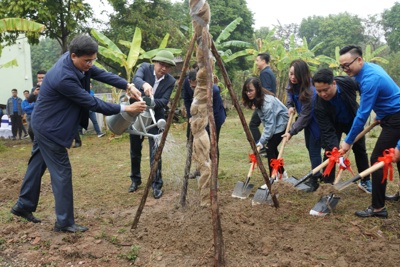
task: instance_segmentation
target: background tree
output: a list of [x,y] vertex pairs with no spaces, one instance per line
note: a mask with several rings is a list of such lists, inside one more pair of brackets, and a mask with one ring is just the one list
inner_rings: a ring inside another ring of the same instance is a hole
[[152,1],[140,0],[131,1],[121,0],[109,0],[109,2],[116,12],[110,16],[110,28],[104,32],[111,40],[115,42],[119,40],[130,40],[134,33],[136,26],[142,30],[142,48],[146,50],[156,49],[159,46],[160,36],[165,36],[166,32],[171,35],[170,46],[179,47],[184,42],[186,37],[181,35],[181,26],[186,26],[190,25],[190,21],[188,7],[184,8],[184,4],[180,3],[173,4],[167,0],[156,0]]
[[61,52],[61,48],[57,41],[53,39],[48,38],[44,38],[37,44],[31,46],[31,51],[32,73],[32,77],[36,77],[36,73],[40,70],[44,70],[48,71],[54,64],[58,59]]
[[382,15],[382,22],[383,28],[385,32],[385,36],[387,43],[392,51],[396,52],[400,51],[400,3],[396,2],[392,8],[384,11]]
[[363,19],[362,22],[364,29],[364,35],[365,43],[370,44],[374,50],[383,45],[384,44],[382,41],[384,36],[384,32],[382,24],[380,17],[380,15],[376,14],[374,15],[370,15],[366,18],[368,19]]
[[[64,53],[67,49],[67,45],[69,41],[69,37],[73,34],[82,30],[88,19],[92,17],[91,6],[82,0],[61,0],[57,1],[53,0],[17,0],[0,0],[0,17],[18,17],[30,19],[43,24],[46,26],[45,31],[42,33],[49,38],[57,40],[61,47]],[[37,35],[26,35],[31,43],[37,43]],[[11,41],[15,40],[16,34],[6,36],[8,40]]]
[[364,43],[364,30],[360,18],[352,15],[346,12],[335,15],[330,15],[327,17],[311,17],[302,20],[299,30],[299,36],[306,39],[311,48],[322,42],[323,46],[317,52],[317,54],[322,54],[330,57],[334,57],[335,47],[337,46],[341,47],[345,45],[352,44],[360,45]]

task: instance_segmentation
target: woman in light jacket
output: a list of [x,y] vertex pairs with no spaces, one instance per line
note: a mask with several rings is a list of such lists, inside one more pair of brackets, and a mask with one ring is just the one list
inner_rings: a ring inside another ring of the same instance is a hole
[[[269,163],[273,159],[277,159],[278,155],[278,146],[282,140],[282,136],[285,132],[288,121],[288,110],[283,103],[270,92],[267,90],[262,88],[260,80],[257,78],[249,78],[244,83],[242,91],[242,99],[245,107],[256,110],[263,124],[264,128],[260,139],[256,146],[259,148],[266,147],[267,155]],[[283,173],[283,179],[287,175],[283,167],[279,171],[279,173]],[[272,167],[269,165],[270,176],[272,172]]]

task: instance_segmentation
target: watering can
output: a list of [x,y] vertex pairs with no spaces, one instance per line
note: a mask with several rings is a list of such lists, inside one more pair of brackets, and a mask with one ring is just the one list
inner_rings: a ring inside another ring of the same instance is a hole
[[[166,125],[166,121],[163,119],[156,120],[154,110],[155,104],[153,98],[145,97],[142,100],[146,101],[147,107],[145,111],[139,114],[133,124],[128,128],[128,132],[131,134],[150,137],[154,139],[159,139],[160,136]],[[160,134],[152,134],[147,131],[151,129],[156,127],[160,130]]]
[[[145,111],[141,113],[137,113],[131,114],[126,112],[122,112],[118,114],[106,117],[106,122],[109,129],[115,134],[120,135],[125,132],[128,131],[129,134],[133,134],[137,135],[150,137],[155,138],[160,135],[149,134],[147,131],[157,126],[161,130],[165,130],[166,121],[163,119],[156,121],[154,114],[154,108],[155,104],[153,98],[145,97],[143,99],[146,103],[147,107]],[[120,99],[121,105],[127,105],[132,104],[128,101],[122,101],[127,98],[124,94]]]

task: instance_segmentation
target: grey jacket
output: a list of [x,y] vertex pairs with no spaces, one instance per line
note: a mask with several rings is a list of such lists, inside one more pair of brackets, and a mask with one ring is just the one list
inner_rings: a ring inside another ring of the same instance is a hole
[[[6,114],[9,116],[14,114],[13,109],[13,97],[10,97],[7,102],[6,110]],[[17,96],[18,106],[18,115],[23,115],[24,113],[22,109],[21,103],[22,105],[22,99],[18,97]]]
[[289,116],[288,115],[288,110],[284,104],[277,98],[273,96],[269,95],[264,95],[264,102],[261,109],[256,109],[257,112],[263,124],[264,128],[262,135],[259,142],[264,145],[266,144],[271,137],[275,134],[285,131],[288,121]]

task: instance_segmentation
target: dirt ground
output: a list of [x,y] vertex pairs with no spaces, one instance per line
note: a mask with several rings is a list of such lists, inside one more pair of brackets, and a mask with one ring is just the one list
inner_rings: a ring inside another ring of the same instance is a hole
[[[143,192],[143,186],[135,194],[128,194],[126,176],[120,180],[113,180],[110,185],[103,185],[99,189],[97,182],[105,172],[89,168],[73,179],[85,179],[83,189],[74,180],[76,222],[91,228],[88,232],[77,234],[56,233],[52,231],[55,219],[49,175],[47,173],[42,182],[41,203],[35,215],[42,219],[42,224],[33,224],[12,215],[8,212],[17,199],[23,173],[29,153],[29,144],[18,144],[15,149],[24,155],[14,167],[2,172],[0,181],[0,266],[14,267],[35,266],[158,266],[213,266],[213,234],[210,208],[200,208],[196,180],[189,180],[188,201],[185,210],[179,206],[180,184],[171,182],[166,185],[164,197],[156,201],[150,194],[136,230],[130,229]],[[310,209],[319,199],[319,193],[302,193],[283,183],[275,183],[274,190],[278,193],[279,209],[266,205],[251,206],[251,198],[242,200],[231,197],[232,189],[241,176],[231,175],[230,179],[221,179],[218,193],[223,234],[226,266],[327,266],[348,267],[380,266],[390,267],[400,265],[400,203],[388,203],[389,218],[385,220],[376,218],[363,220],[354,216],[354,210],[363,209],[371,197],[353,186],[340,194],[341,200],[333,214],[322,218],[313,217],[308,214]],[[70,152],[73,168],[77,169],[84,156],[97,146],[84,139],[84,147]],[[12,160],[2,155],[2,162],[10,164]],[[182,167],[175,177],[181,177]],[[95,154],[102,154],[105,150],[99,150]],[[94,138],[92,142],[101,142]]]

